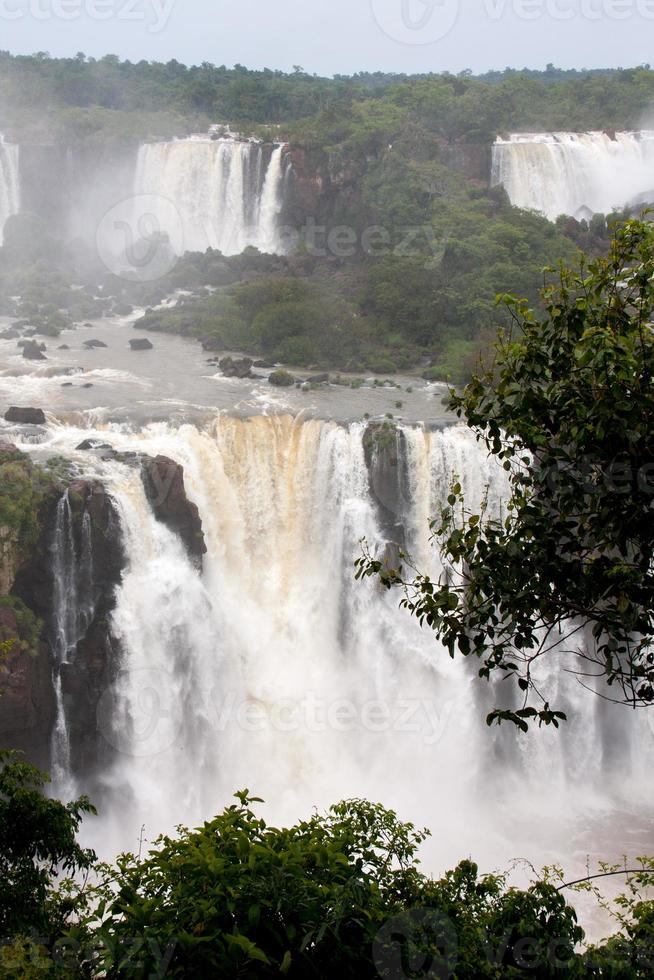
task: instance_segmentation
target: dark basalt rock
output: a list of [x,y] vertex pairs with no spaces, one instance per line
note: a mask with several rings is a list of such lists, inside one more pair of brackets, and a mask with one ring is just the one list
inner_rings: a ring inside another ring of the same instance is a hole
[[183,466],[164,456],[141,458],[141,472],[144,488],[155,517],[181,538],[190,556],[197,568],[202,568],[202,557],[207,551],[200,516],[196,505],[189,501],[185,491]]
[[380,524],[389,544],[396,546],[403,546],[405,539],[404,521],[410,499],[405,438],[403,432],[393,422],[369,422],[363,436],[363,444],[365,460],[368,471],[371,494],[377,506]]
[[[54,590],[52,553],[57,517],[57,509],[63,493],[67,491],[71,515],[71,528],[76,554],[81,556],[85,537],[90,532],[92,578],[84,583],[86,603],[92,609],[88,625],[75,650],[61,670],[62,689],[71,745],[71,765],[74,772],[88,774],[95,770],[99,761],[108,750],[97,728],[97,709],[102,696],[116,676],[120,661],[118,645],[110,630],[110,616],[115,604],[115,590],[121,580],[125,559],[119,519],[112,500],[100,482],[78,478],[66,487],[55,483],[42,502],[39,515],[41,537],[17,572],[12,591],[43,623],[42,643],[50,650],[54,637]],[[38,722],[24,737],[43,742],[37,756],[43,757],[49,750],[53,717],[49,702],[54,696],[52,685],[53,657],[48,655],[49,688],[45,694],[40,688],[26,686],[26,705],[33,703]],[[43,718],[50,718],[45,741]],[[0,717],[4,711],[0,702]]]
[[93,383],[88,382],[80,386],[83,388],[88,389],[89,389],[94,387]]
[[109,444],[93,438],[84,440],[76,447],[76,451],[110,450],[114,447]]
[[330,379],[330,375],[327,373],[323,373],[314,375],[307,378],[307,383],[312,384],[317,384],[328,383]]
[[153,344],[146,338],[138,338],[129,340],[129,345],[132,351],[137,351],[148,350],[153,349]]
[[252,370],[253,363],[250,358],[235,359],[230,356],[220,359],[218,366],[225,377],[231,377],[243,379],[252,377]]
[[99,340],[95,339],[91,339],[84,342],[83,346],[89,349],[100,348],[107,348],[108,346],[107,344]]
[[45,349],[45,345],[34,342],[27,341],[22,345],[22,356],[27,359],[34,360],[47,360],[43,352]]
[[4,416],[5,421],[17,424],[23,424],[40,425],[45,424],[46,420],[44,413],[41,408],[21,407],[12,406],[6,412]]
[[56,349],[61,350],[70,350],[69,346],[66,344],[62,344]]
[[[53,687],[49,648],[46,642],[40,641],[32,651],[25,651],[20,643],[14,643],[0,666],[0,685],[2,692],[0,703],[0,744],[23,751],[29,760],[45,770],[49,767],[49,746],[56,713],[56,701]],[[14,639],[20,636],[20,627],[15,610],[8,606],[0,606],[0,639]]]
[[272,361],[268,359],[260,359],[254,361],[253,366],[257,368],[264,369],[272,369],[276,366],[276,362]]

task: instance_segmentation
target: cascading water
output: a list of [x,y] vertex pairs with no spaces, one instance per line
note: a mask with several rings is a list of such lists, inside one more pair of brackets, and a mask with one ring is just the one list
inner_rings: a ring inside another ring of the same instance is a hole
[[220,250],[225,255],[237,254],[250,245],[267,252],[281,252],[279,221],[283,203],[284,169],[284,146],[274,146],[269,162],[265,166],[265,147],[253,141],[193,137],[164,143],[146,144],[139,149],[134,195],[149,197],[156,229],[169,234],[173,250],[178,254],[187,251],[204,251],[209,247]]
[[0,246],[3,241],[3,229],[8,218],[18,212],[20,208],[19,151],[19,147],[5,142],[4,137],[0,135]]
[[637,205],[640,197],[644,202],[654,199],[654,131],[616,132],[513,134],[506,138],[498,138],[493,147],[491,184],[504,186],[513,205],[541,212],[552,220],[561,215],[585,216],[589,213],[607,213],[631,203]]
[[[568,863],[597,846],[597,857],[609,857],[628,798],[633,826],[643,825],[653,741],[647,719],[593,699],[565,674],[553,654],[541,679],[573,718],[565,730],[518,735],[513,729],[489,732],[483,721],[488,704],[503,700],[503,686],[492,692],[476,678],[477,663],[449,658],[430,633],[397,608],[398,597],[370,581],[354,584],[353,566],[363,536],[378,553],[387,544],[379,510],[393,514],[420,569],[440,570],[429,541],[428,519],[438,511],[456,473],[472,506],[488,491],[490,507],[498,512],[506,487],[504,474],[484,456],[469,431],[456,425],[436,432],[405,426],[397,436],[402,475],[393,489],[376,477],[375,448],[366,460],[366,425],[262,416],[246,419],[221,417],[206,429],[153,424],[137,434],[118,428],[96,433],[121,449],[167,456],[183,464],[187,493],[200,510],[208,549],[203,572],[197,572],[178,538],[154,518],[137,471],[117,462],[97,463],[98,474],[111,491],[121,518],[128,562],[111,623],[124,655],[120,672],[101,700],[98,727],[116,754],[101,778],[107,790],[100,833],[92,841],[106,851],[133,846],[143,823],[149,838],[181,821],[194,823],[217,812],[244,785],[265,798],[271,819],[294,820],[311,809],[354,794],[380,800],[435,832],[426,854],[429,867],[439,871],[468,852],[496,867],[525,851],[536,861]],[[61,429],[49,451],[73,452],[81,431]],[[598,830],[587,814],[602,814]]]
[[70,754],[70,741],[62,679],[62,672],[75,654],[77,646],[93,616],[93,597],[92,592],[93,568],[90,515],[85,512],[82,518],[80,542],[76,544],[69,495],[67,491],[58,502],[53,538],[51,547],[53,582],[53,618],[51,630],[51,647],[54,659],[53,678],[56,702],[56,716],[51,745],[53,786],[56,792],[68,799],[74,792],[74,781],[71,773]]

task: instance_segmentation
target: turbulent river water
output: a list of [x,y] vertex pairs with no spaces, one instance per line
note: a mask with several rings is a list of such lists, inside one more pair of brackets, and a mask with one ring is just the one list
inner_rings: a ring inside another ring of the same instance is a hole
[[[131,321],[110,320],[61,336],[47,352],[48,361],[32,365],[17,356],[15,341],[0,341],[0,401],[43,406],[49,424],[34,433],[2,423],[1,432],[39,460],[62,455],[107,485],[119,514],[128,559],[110,624],[122,650],[121,671],[100,702],[97,724],[112,756],[99,777],[102,816],[84,831],[104,855],[137,846],[142,825],[149,840],[180,822],[197,823],[228,803],[233,791],[246,787],[265,799],[268,818],[290,821],[347,796],[364,796],[381,801],[434,832],[423,853],[427,869],[439,873],[470,854],[487,870],[506,867],[513,857],[584,870],[586,862],[652,851],[651,774],[654,734],[646,715],[633,714],[586,693],[560,666],[574,665],[576,636],[545,670],[541,681],[573,720],[563,729],[520,735],[510,728],[489,732],[484,721],[488,707],[504,694],[477,680],[474,663],[449,658],[430,634],[397,607],[399,596],[381,591],[373,582],[354,583],[353,565],[364,537],[373,551],[383,549],[394,524],[420,568],[440,572],[429,538],[428,519],[437,512],[456,473],[472,505],[488,493],[490,507],[500,513],[506,482],[467,430],[448,418],[441,404],[442,388],[405,378],[401,387],[275,391],[265,380],[225,381],[192,341],[156,336],[152,352],[130,352]],[[165,455],[183,464],[187,495],[199,508],[208,549],[202,573],[191,562],[179,538],[154,518],[137,469],[75,448],[92,435],[119,449]],[[391,482],[375,479],[364,454],[365,414],[383,420],[389,412],[396,417],[398,471]],[[53,736],[60,790],[85,791],[84,776],[66,774],[65,714]],[[74,657],[76,619],[63,599],[57,657]],[[80,582],[66,570],[66,501],[60,505],[61,582]],[[82,345],[91,336],[108,347],[87,352]]]

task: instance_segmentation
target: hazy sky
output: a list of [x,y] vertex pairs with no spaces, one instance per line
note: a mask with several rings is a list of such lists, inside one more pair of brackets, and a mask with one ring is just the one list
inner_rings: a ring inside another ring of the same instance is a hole
[[0,47],[19,54],[45,50],[58,57],[82,51],[95,57],[112,52],[130,60],[177,60],[187,63],[206,62],[287,69],[297,64],[318,74],[351,73],[362,69],[412,72],[533,66],[544,67],[549,61],[560,67],[603,67],[632,66],[651,60],[654,36],[654,0],[0,0]]

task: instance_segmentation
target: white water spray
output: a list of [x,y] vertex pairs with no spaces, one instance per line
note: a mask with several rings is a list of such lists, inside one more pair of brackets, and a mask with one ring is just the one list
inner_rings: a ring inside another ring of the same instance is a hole
[[654,200],[654,131],[637,132],[539,133],[513,134],[506,138],[498,138],[493,147],[491,184],[504,186],[513,206],[539,211],[552,220],[560,215],[585,216],[589,213],[606,213],[632,203],[637,207],[639,198]]
[[4,225],[9,217],[17,213],[20,209],[19,147],[5,142],[4,137],[0,136],[0,245],[2,245]]
[[[143,823],[149,839],[179,822],[196,823],[223,808],[235,790],[246,786],[266,799],[269,819],[289,821],[353,794],[380,800],[435,832],[426,852],[428,867],[441,870],[468,852],[496,867],[525,852],[536,861],[569,863],[570,848],[590,851],[591,815],[602,814],[597,857],[610,857],[627,797],[636,815],[645,804],[654,739],[646,718],[594,700],[551,658],[541,679],[573,719],[563,732],[544,730],[522,736],[512,728],[489,732],[483,721],[488,708],[506,697],[504,686],[493,690],[477,679],[478,662],[449,658],[430,633],[397,608],[399,597],[370,582],[354,583],[352,567],[364,535],[373,551],[386,546],[378,503],[400,522],[418,566],[438,574],[438,561],[428,539],[427,518],[437,514],[456,473],[472,507],[489,491],[489,506],[497,512],[506,489],[504,473],[486,459],[469,431],[457,426],[433,433],[421,427],[402,428],[401,491],[385,491],[384,479],[371,480],[364,453],[364,426],[276,417],[220,418],[206,430],[155,424],[136,434],[118,429],[100,433],[120,449],[169,456],[184,465],[187,493],[200,510],[208,549],[202,575],[194,569],[178,538],[153,518],[137,473],[118,463],[101,464],[101,477],[114,495],[121,517],[128,563],[112,622],[124,654],[120,674],[101,702],[98,727],[117,755],[102,777],[108,791],[102,805],[102,848],[132,847]],[[65,454],[80,439],[80,430],[62,430],[52,449]]]
[[186,251],[204,251],[210,247],[229,255],[241,253],[246,246],[254,246],[265,252],[280,252],[279,219],[283,202],[284,166],[284,146],[275,146],[266,167],[264,163],[265,150],[260,144],[250,141],[193,137],[163,143],[147,144],[141,147],[138,156],[134,193],[159,198],[154,216],[159,230],[170,234],[172,247],[177,254]]

